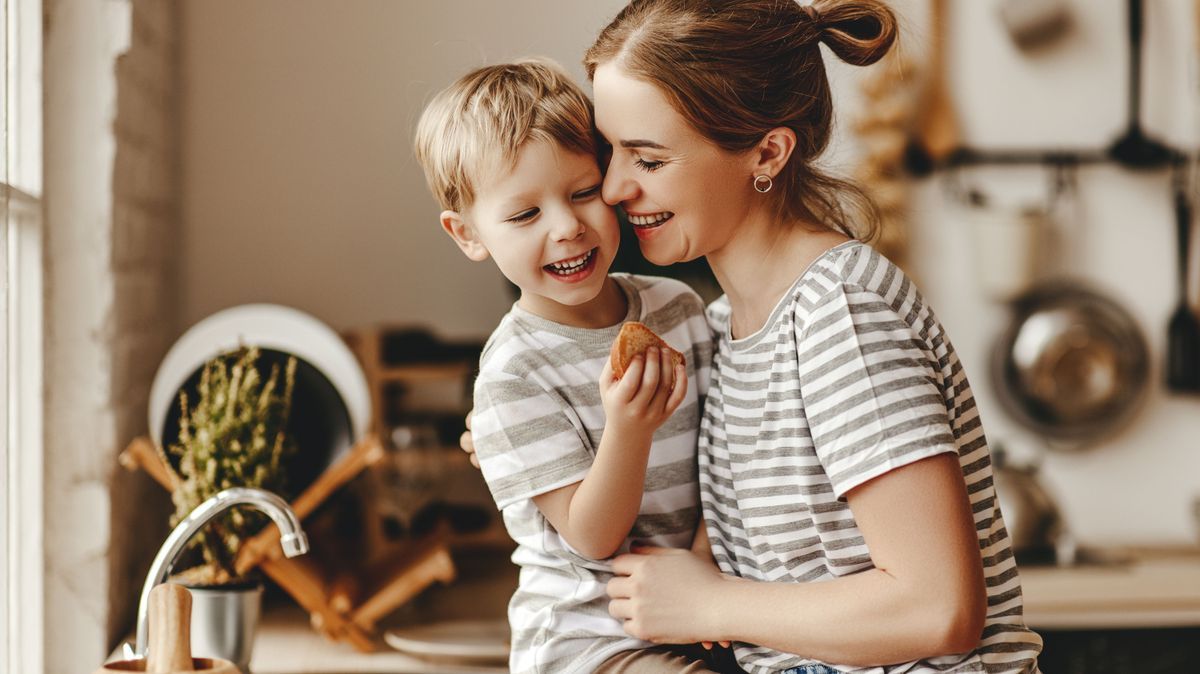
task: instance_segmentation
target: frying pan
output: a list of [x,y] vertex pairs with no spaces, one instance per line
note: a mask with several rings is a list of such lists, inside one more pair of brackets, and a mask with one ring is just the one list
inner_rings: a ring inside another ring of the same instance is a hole
[[1035,287],[1012,302],[1012,319],[998,341],[993,362],[993,383],[1003,406],[1019,423],[1053,441],[1056,448],[1079,448],[1125,425],[1136,411],[1147,387],[1149,358],[1146,340],[1130,314],[1112,299],[1080,283],[1060,281]]

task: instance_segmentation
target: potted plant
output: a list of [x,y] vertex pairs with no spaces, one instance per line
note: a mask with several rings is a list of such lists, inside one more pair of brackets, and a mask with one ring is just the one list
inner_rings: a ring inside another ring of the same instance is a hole
[[[295,452],[295,441],[286,430],[291,409],[297,361],[294,355],[270,367],[269,375],[261,371],[259,348],[242,347],[210,359],[202,367],[193,405],[186,387],[179,391],[180,416],[178,437],[162,450],[164,462],[173,472],[173,526],[214,494],[231,487],[257,487],[287,497],[286,459]],[[180,566],[192,563],[172,579],[191,588],[193,599],[192,647],[196,652],[217,655],[246,667],[261,605],[262,584],[256,577],[238,577],[234,565],[240,546],[266,524],[267,518],[258,511],[234,508],[209,522],[192,540]]]

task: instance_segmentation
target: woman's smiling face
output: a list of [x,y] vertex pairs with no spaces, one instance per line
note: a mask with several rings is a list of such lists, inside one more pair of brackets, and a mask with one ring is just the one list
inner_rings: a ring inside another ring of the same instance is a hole
[[707,255],[724,247],[746,217],[757,194],[752,190],[753,152],[735,154],[722,149],[701,135],[678,113],[658,87],[630,76],[612,62],[598,66],[593,79],[597,127],[613,148],[603,186],[603,198],[609,204],[622,206],[637,235],[645,259],[663,266]]

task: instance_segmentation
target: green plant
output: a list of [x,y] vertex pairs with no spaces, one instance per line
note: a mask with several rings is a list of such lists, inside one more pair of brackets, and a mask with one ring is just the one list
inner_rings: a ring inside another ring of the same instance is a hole
[[[181,411],[179,437],[167,450],[177,461],[165,461],[172,468],[174,487],[171,496],[176,509],[171,521],[172,527],[201,503],[224,489],[235,487],[256,487],[282,494],[286,499],[284,459],[295,450],[293,439],[285,432],[293,394],[296,358],[288,358],[280,386],[280,366],[274,365],[265,379],[258,369],[259,350],[255,347],[245,347],[216,357],[204,364],[194,407],[190,407],[187,391],[180,392]],[[217,585],[238,582],[233,564],[241,544],[265,523],[265,517],[257,511],[234,508],[214,519],[193,538],[188,550],[198,549],[204,561],[181,574],[190,584]]]

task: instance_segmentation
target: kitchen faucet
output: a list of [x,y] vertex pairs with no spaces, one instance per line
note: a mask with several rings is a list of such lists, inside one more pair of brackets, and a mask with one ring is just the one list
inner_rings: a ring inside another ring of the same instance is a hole
[[177,525],[160,548],[152,564],[141,593],[138,610],[136,638],[134,656],[145,657],[148,641],[148,610],[150,593],[154,586],[165,581],[178,556],[195,533],[213,517],[234,506],[251,506],[267,514],[281,531],[280,543],[286,558],[305,554],[309,549],[308,541],[293,510],[282,498],[272,492],[255,488],[232,488],[221,491],[200,504]]

